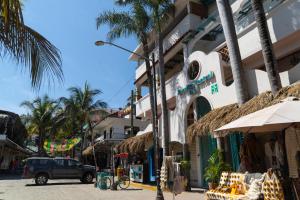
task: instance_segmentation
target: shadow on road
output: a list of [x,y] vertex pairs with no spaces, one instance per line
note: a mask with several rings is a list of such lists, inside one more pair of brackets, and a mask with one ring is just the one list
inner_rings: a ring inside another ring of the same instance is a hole
[[123,191],[140,191],[144,189],[136,188],[130,188],[128,189],[120,189]]
[[27,187],[39,187],[50,186],[65,185],[86,185],[86,184],[79,182],[61,182],[57,183],[48,183],[45,185],[28,184],[24,185]]
[[22,179],[21,175],[9,174],[0,174],[0,180],[18,180]]

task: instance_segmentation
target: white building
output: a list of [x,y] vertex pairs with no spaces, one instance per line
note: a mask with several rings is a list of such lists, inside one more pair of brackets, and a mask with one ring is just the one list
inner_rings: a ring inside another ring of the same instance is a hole
[[[230,66],[227,48],[215,1],[209,0],[196,1],[190,0],[176,0],[176,16],[165,28],[163,33],[164,37],[166,92],[170,123],[170,142],[177,145],[177,150],[181,151],[182,144],[186,144],[186,131],[188,126],[211,110],[233,103],[237,102],[234,83]],[[300,78],[300,0],[264,0],[269,29],[279,67],[282,85],[286,86],[297,82]],[[236,27],[241,54],[248,84],[248,90],[251,97],[271,89],[264,66],[259,37],[250,3],[250,0],[232,0],[232,8],[236,22]],[[203,171],[213,144],[210,137],[199,137],[189,145],[189,149],[192,165],[191,174],[193,186],[204,186]],[[136,70],[135,83],[137,90],[147,86],[147,80],[145,63],[140,61],[134,53],[129,59],[139,62]],[[145,95],[136,102],[136,112],[137,116],[150,119],[150,102],[149,95]],[[153,42],[155,34],[151,33],[149,37],[150,48],[157,58],[157,51]],[[134,52],[143,54],[140,44]],[[158,89],[158,105],[161,104],[160,92]],[[162,111],[159,105],[159,114]]]
[[[123,140],[136,135],[140,131],[145,129],[149,123],[149,121],[143,121],[139,119],[133,119],[133,133],[131,133],[131,118],[118,117],[118,111],[117,113],[112,114],[105,118],[101,121],[96,124],[93,130],[93,134],[94,142],[94,147],[97,165],[101,170],[105,169],[109,169],[111,165],[111,154],[114,147]],[[88,159],[93,162],[92,151],[93,148],[90,141],[89,147],[84,150],[83,155],[87,156]]]

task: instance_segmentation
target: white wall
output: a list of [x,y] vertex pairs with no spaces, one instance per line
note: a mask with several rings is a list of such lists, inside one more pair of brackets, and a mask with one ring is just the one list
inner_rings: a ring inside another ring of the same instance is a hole
[[[109,118],[107,119],[111,121],[108,123],[104,122],[102,122],[106,124],[102,125],[101,123],[96,127],[95,132],[96,133],[100,133],[100,135],[104,135],[104,131],[106,130],[106,139],[110,139],[109,137],[110,129],[111,127],[112,129],[112,139],[123,139],[126,136],[124,130],[125,126],[128,127],[131,125],[130,120],[131,119],[119,118]],[[143,121],[136,119],[134,121],[134,127],[138,127],[141,129],[139,130],[144,130],[147,126],[150,123],[147,121]]]

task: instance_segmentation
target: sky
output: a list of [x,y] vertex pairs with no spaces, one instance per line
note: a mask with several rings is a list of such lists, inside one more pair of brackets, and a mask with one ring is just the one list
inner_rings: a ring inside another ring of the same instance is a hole
[[[128,60],[130,54],[111,46],[106,46],[98,47],[93,44],[97,40],[105,40],[108,30],[108,26],[102,26],[98,31],[96,28],[96,17],[105,10],[120,9],[114,6],[114,0],[25,0],[23,13],[24,19],[26,24],[37,31],[45,37],[60,50],[63,62],[62,68],[64,73],[64,80],[63,84],[56,83],[51,85],[42,84],[40,91],[33,90],[30,83],[29,75],[22,65],[17,65],[12,61],[6,58],[0,58],[0,90],[2,94],[0,96],[0,109],[14,112],[21,114],[28,112],[25,108],[20,107],[21,102],[25,100],[32,100],[39,96],[47,95],[54,99],[63,96],[69,96],[67,89],[73,86],[82,87],[86,81],[90,84],[93,89],[101,89],[103,93],[97,98],[107,102],[109,107],[116,108],[123,107],[130,94],[131,89],[134,89],[134,74],[137,63]],[[132,50],[136,48],[137,42],[134,37],[117,39],[115,43]]]

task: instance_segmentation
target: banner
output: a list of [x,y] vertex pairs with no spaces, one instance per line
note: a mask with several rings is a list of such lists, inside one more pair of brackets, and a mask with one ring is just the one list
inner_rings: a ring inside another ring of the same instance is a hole
[[61,141],[53,141],[50,139],[45,140],[44,145],[45,146],[43,146],[47,153],[60,152],[68,151],[70,150],[81,141],[81,138],[73,138],[71,139],[64,139]]

